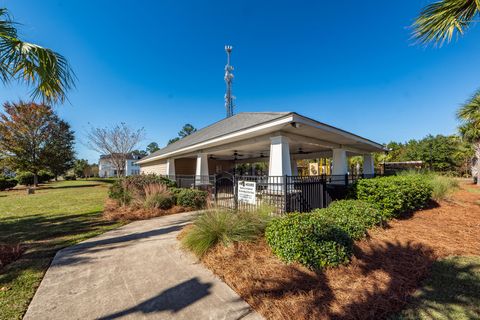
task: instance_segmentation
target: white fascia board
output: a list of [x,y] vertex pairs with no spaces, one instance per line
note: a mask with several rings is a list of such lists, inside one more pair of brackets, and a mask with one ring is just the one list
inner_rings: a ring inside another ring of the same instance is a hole
[[315,127],[322,130],[342,135],[343,136],[354,140],[363,143],[368,144],[376,148],[386,151],[384,146],[380,144],[365,138],[359,136],[341,129],[331,126],[309,118],[302,116],[298,114],[294,114],[293,118],[293,122],[299,123]]
[[245,129],[218,137],[199,143],[164,154],[160,155],[147,159],[138,161],[137,164],[143,164],[154,161],[168,158],[177,156],[188,152],[192,152],[196,150],[200,150],[203,148],[211,147],[219,145],[237,140],[241,140],[243,136],[257,132],[259,132],[270,129],[290,123],[294,118],[292,113],[282,118]]

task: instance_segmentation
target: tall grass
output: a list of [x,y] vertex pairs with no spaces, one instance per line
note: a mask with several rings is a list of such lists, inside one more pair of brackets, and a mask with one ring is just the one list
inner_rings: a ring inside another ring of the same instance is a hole
[[207,211],[198,216],[191,227],[188,229],[181,240],[183,246],[199,257],[201,257],[211,248],[218,244],[228,245],[234,242],[254,240],[264,233],[267,224],[270,219],[270,214],[272,211],[265,207],[261,207],[259,210],[251,212],[235,212],[217,209]]
[[456,178],[447,176],[432,172],[404,171],[397,174],[402,176],[409,175],[414,175],[421,176],[428,180],[431,185],[433,189],[432,194],[432,198],[437,201],[441,200],[446,199],[459,187],[459,183]]

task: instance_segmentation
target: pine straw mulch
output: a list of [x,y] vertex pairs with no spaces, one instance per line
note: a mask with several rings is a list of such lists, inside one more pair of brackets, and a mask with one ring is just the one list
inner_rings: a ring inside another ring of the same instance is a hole
[[237,292],[258,312],[268,319],[383,319],[399,311],[405,306],[407,299],[420,285],[422,280],[428,275],[430,267],[434,260],[451,255],[478,255],[480,251],[480,208],[479,204],[480,188],[464,184],[452,197],[450,201],[444,201],[429,208],[399,220],[394,220],[384,229],[378,228],[371,231],[368,239],[357,242],[353,259],[350,264],[316,273],[296,264],[286,265],[275,257],[263,239],[252,243],[242,243],[228,247],[218,246],[203,257],[202,262]]
[[175,214],[188,211],[192,211],[193,209],[180,206],[174,206],[168,210],[156,209],[137,208],[128,206],[120,206],[115,200],[107,199],[104,207],[103,216],[106,220],[111,221],[128,221],[143,220],[161,216]]

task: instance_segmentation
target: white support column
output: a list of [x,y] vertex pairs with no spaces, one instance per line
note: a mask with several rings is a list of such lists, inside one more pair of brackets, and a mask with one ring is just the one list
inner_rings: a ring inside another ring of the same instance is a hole
[[[343,176],[347,174],[348,172],[348,166],[347,161],[346,150],[342,149],[333,149],[333,155],[332,164],[333,166],[332,171],[332,175],[337,176]],[[332,183],[341,184],[345,184],[345,180],[340,177],[335,177],[334,181],[332,181]]]
[[175,177],[175,159],[171,158],[170,158],[168,159],[167,160],[166,173],[169,177],[170,178],[174,179]]
[[298,170],[297,161],[291,157],[291,165],[292,169],[291,169],[293,177],[294,176],[298,176]]
[[374,175],[374,156],[373,158],[372,154],[364,154],[363,157],[363,174],[366,175]]
[[269,190],[276,193],[284,191],[284,175],[292,176],[291,158],[290,154],[288,138],[281,136],[270,137],[271,142],[270,147],[269,170]]
[[197,155],[196,166],[196,177],[195,181],[196,185],[199,185],[208,184],[208,177],[209,173],[208,166],[208,159],[207,154],[203,153],[201,153]]

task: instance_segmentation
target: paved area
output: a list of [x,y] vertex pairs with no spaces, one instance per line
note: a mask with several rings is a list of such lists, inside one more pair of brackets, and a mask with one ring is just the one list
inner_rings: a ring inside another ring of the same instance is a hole
[[230,319],[262,319],[235,292],[196,261],[192,255],[180,250],[177,236],[183,225],[187,224],[195,213],[183,213],[149,220],[132,223],[58,252],[46,274],[29,307],[24,319],[50,319]]

